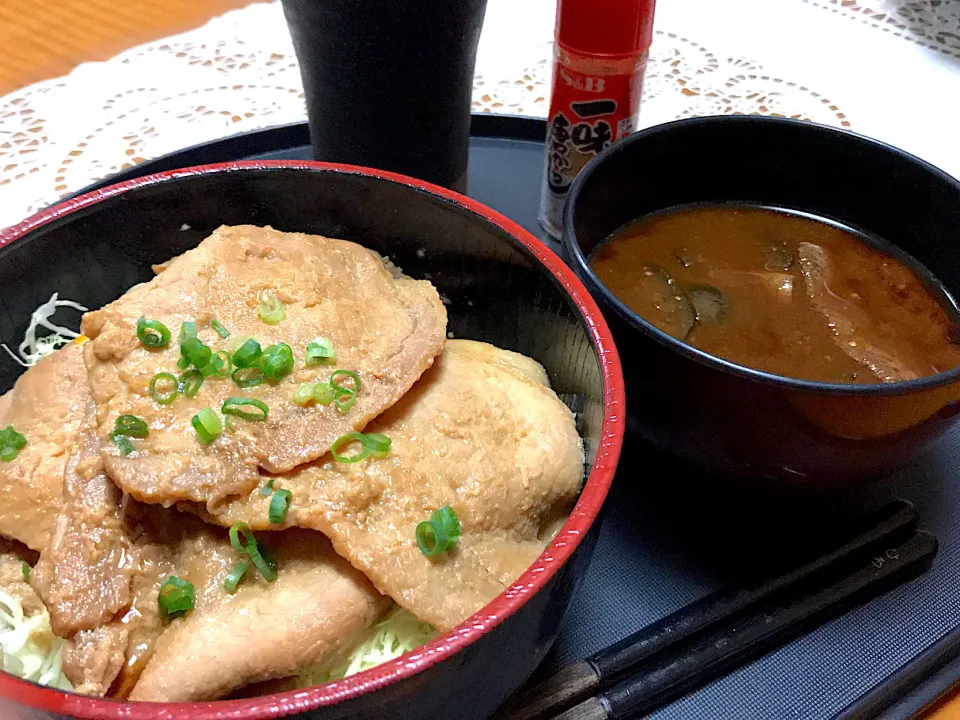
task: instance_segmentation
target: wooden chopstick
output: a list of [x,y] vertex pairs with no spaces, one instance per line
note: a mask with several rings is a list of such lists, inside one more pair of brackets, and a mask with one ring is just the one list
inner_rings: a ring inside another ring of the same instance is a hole
[[659,621],[648,626],[582,661],[562,670],[513,700],[499,713],[500,717],[516,720],[537,720],[550,717],[610,685],[639,666],[711,629],[730,621],[738,615],[800,584],[812,581],[836,569],[838,565],[864,555],[873,545],[894,534],[907,532],[916,526],[916,511],[909,502],[898,500],[885,507],[872,517],[864,531],[834,549],[795,569],[769,580],[743,588],[717,592],[689,605]]
[[555,716],[555,720],[623,720],[644,715],[663,705],[806,632],[854,605],[879,594],[923,571],[932,560],[937,550],[937,540],[927,532],[919,531],[897,545],[883,546],[876,557],[863,560],[850,574],[823,588],[805,593],[787,604],[750,614],[731,625],[706,634],[682,652],[673,653],[612,687]]

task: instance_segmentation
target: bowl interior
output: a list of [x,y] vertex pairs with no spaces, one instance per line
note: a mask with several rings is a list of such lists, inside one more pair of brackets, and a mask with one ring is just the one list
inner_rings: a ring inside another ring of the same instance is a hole
[[[0,339],[15,348],[24,334],[31,312],[54,293],[93,309],[102,306],[153,275],[151,267],[191,248],[221,224],[269,225],[281,230],[316,233],[353,240],[390,258],[409,275],[433,281],[447,306],[450,337],[480,340],[530,356],[544,365],[556,392],[574,409],[586,452],[586,470],[591,469],[604,442],[602,457],[609,457],[611,412],[603,410],[619,392],[608,387],[619,383],[619,367],[610,343],[603,362],[598,351],[596,321],[584,318],[584,310],[563,285],[569,282],[552,275],[538,258],[541,249],[524,245],[498,224],[468,210],[452,198],[366,174],[345,172],[317,166],[293,168],[251,165],[241,169],[221,169],[179,174],[159,180],[136,181],[131,189],[108,196],[52,220],[0,248]],[[0,388],[8,390],[22,370],[11,360],[0,363]],[[75,328],[80,320],[77,311],[61,310],[55,319]],[[614,374],[605,387],[603,364],[609,365],[613,357]],[[590,524],[600,504],[581,512]],[[0,243],[18,233],[10,230],[0,233]],[[571,547],[579,543],[578,530],[570,538]]]

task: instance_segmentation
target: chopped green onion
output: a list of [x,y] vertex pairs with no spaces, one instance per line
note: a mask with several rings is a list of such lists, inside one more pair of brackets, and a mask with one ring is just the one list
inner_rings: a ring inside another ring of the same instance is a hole
[[[229,532],[230,543],[234,550],[240,553],[248,553],[249,548],[256,546],[257,542],[255,537],[246,522],[241,522],[230,527]],[[243,535],[244,541],[242,544],[239,537]]]
[[277,568],[277,564],[272,555],[266,547],[256,543],[254,547],[250,548],[249,553],[254,565],[266,581],[272,583],[278,578]]
[[199,370],[205,376],[230,377],[233,370],[231,356],[227,351],[221,350],[212,355],[209,363],[204,367]]
[[210,363],[213,353],[211,348],[195,337],[189,337],[180,344],[181,356],[186,358],[189,364],[202,371]]
[[389,437],[380,433],[369,433],[364,435],[364,445],[369,450],[371,457],[380,458],[386,457],[389,453],[392,441]]
[[447,505],[435,510],[431,515],[431,520],[439,522],[450,542],[451,546],[455,544],[457,539],[461,534],[462,529],[460,522],[456,513],[451,506]]
[[356,396],[351,392],[342,392],[336,396],[334,403],[337,410],[344,413],[348,412],[356,403]]
[[146,422],[142,419],[133,415],[121,415],[116,419],[114,433],[135,438],[145,438],[148,434],[148,427]]
[[116,421],[113,426],[113,433],[110,434],[122,454],[127,455],[133,452],[134,448],[130,438],[145,438],[149,432],[146,421],[134,415],[122,415],[116,419]]
[[224,422],[225,427],[232,435],[236,432],[234,427],[229,417],[225,417]]
[[27,442],[25,436],[15,430],[12,425],[0,431],[0,460],[7,462],[14,460],[22,448],[26,446]]
[[271,524],[280,524],[285,520],[289,507],[292,494],[288,489],[280,489],[275,492],[270,503],[268,517]]
[[222,433],[223,427],[222,423],[218,415],[211,408],[207,407],[199,411],[192,419],[192,424],[195,429],[200,440],[205,444],[209,445]]
[[323,364],[336,361],[336,354],[331,340],[324,337],[316,337],[306,346],[306,356],[305,363],[307,366]]
[[447,505],[435,510],[432,514],[430,520],[422,522],[417,525],[415,534],[418,546],[425,556],[432,557],[452,549],[456,546],[458,538],[461,534],[462,528],[456,513],[451,506]]
[[[335,399],[334,404],[338,411],[345,413],[351,409],[356,403],[356,394],[360,391],[361,383],[359,376],[354,372],[349,370],[339,369],[333,372],[330,377],[329,384],[335,395]],[[336,379],[342,375],[353,380],[354,387],[352,388],[337,384]]]
[[[241,522],[231,527],[229,531],[231,546],[239,553],[249,555],[254,565],[268,583],[277,579],[277,564],[265,546],[260,545],[247,524]],[[245,542],[241,543],[240,538],[241,533]]]
[[210,320],[210,325],[221,338],[225,339],[229,337],[231,333],[216,319],[214,318]]
[[422,522],[417,525],[415,533],[416,540],[420,550],[425,556],[430,557],[438,555],[444,552],[450,548],[449,540],[441,524],[432,520]]
[[[365,434],[357,432],[352,432],[338,438],[330,447],[330,451],[335,461],[343,463],[355,463],[370,457],[381,458],[386,457],[389,453],[392,440],[385,435],[378,433]],[[359,442],[362,446],[362,451],[355,455],[347,456],[340,454],[339,449],[352,442]]]
[[[164,373],[157,373],[151,380],[149,386],[149,393],[153,400],[161,405],[166,405],[171,403],[175,400],[179,393],[180,385],[176,377],[170,373],[162,372]],[[158,385],[162,382],[169,385],[169,390],[165,392],[158,389]]]
[[326,383],[316,382],[318,383],[303,383],[298,386],[294,399],[294,401],[297,405],[304,406],[312,402],[323,405],[328,405],[333,401],[334,393],[331,387]]
[[160,588],[158,596],[158,601],[162,614],[168,619],[179,617],[194,607],[195,591],[192,583],[174,576],[168,576]]
[[191,398],[197,394],[204,383],[204,378],[201,372],[196,369],[190,369],[180,375],[177,379],[179,389],[186,397]]
[[29,583],[30,581],[31,570],[31,566],[27,562],[23,561],[22,564],[22,572],[24,580]]
[[266,496],[270,495],[273,491],[275,479],[271,479],[260,491],[260,496]]
[[127,436],[121,434],[113,433],[111,436],[120,451],[124,456],[128,455],[134,451],[134,447]]
[[[339,369],[332,372],[329,383],[335,393],[347,393],[358,394],[361,388],[361,382],[359,376],[353,371],[343,369]],[[339,384],[334,380],[340,376],[344,376],[350,378],[354,381],[354,387],[350,388]]]
[[0,444],[12,446],[21,449],[26,446],[27,442],[25,437],[20,433],[11,425],[0,431]]
[[[357,432],[351,432],[336,439],[330,448],[331,454],[336,462],[349,464],[358,462],[367,458],[371,454],[364,441],[364,434]],[[359,442],[362,447],[361,452],[355,455],[349,456],[341,455],[338,451],[345,446],[353,442]]]
[[[247,420],[256,421],[265,421],[268,416],[268,406],[260,400],[253,398],[229,397],[223,404],[221,412],[226,415],[233,415]],[[255,408],[260,412],[252,412],[241,409],[246,406]]]
[[264,373],[260,368],[254,367],[247,367],[243,368],[237,368],[232,375],[232,379],[238,387],[245,388],[257,386],[263,383],[265,378]]
[[138,339],[146,346],[152,348],[161,348],[167,346],[170,340],[171,335],[170,331],[163,323],[153,320],[147,320],[143,315],[138,319],[136,327]]
[[268,379],[275,381],[279,381],[293,370],[294,364],[294,360],[291,347],[285,343],[281,342],[270,346],[265,350],[260,358],[258,365]]
[[256,366],[262,353],[260,344],[252,338],[245,341],[233,354],[233,363],[238,368],[248,368]]
[[182,323],[179,335],[179,340],[181,356],[177,364],[178,368],[183,370],[193,365],[197,370],[204,371],[210,363],[214,351],[199,339],[197,333],[196,323],[192,321]]
[[224,582],[224,587],[227,592],[231,594],[235,593],[240,582],[251,565],[246,561],[240,561],[231,569]]
[[233,370],[232,356],[225,349],[214,353],[210,362],[215,366],[215,374],[220,377],[230,377]]
[[211,361],[213,353],[210,347],[198,339],[196,323],[192,321],[187,321],[181,324],[179,339],[181,357],[177,365],[179,369],[185,369],[191,365],[203,373]]
[[115,422],[115,427],[111,436],[121,453],[125,456],[133,452],[135,449],[129,438],[145,438],[148,434],[148,426],[144,420],[133,415],[125,414],[118,417]]
[[329,405],[334,399],[334,390],[326,383],[318,383],[315,384],[314,391],[314,399],[317,404],[324,405]]
[[317,383],[301,383],[297,389],[294,398],[294,403],[300,406],[304,406],[314,401],[314,394]]
[[266,323],[270,325],[276,325],[285,319],[285,314],[283,306],[273,291],[266,291],[261,296],[258,307],[258,313],[261,319]]
[[190,339],[195,339],[199,336],[197,334],[196,323],[191,321],[185,321],[181,326],[178,341],[181,346],[184,342]]

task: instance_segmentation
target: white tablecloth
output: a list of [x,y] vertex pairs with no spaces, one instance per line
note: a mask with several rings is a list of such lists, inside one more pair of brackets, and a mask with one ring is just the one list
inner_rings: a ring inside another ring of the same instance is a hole
[[[900,146],[960,177],[960,0],[802,0],[660,0],[641,114],[641,127],[691,115],[742,113],[782,114],[848,128]],[[195,30],[128,51],[106,62],[81,65],[66,77],[37,83],[0,98],[0,227],[11,224],[56,199],[134,163],[204,141],[257,128],[305,119],[301,82],[279,3],[270,3],[234,11]],[[545,116],[548,102],[555,2],[551,0],[489,0],[474,84],[474,111]]]

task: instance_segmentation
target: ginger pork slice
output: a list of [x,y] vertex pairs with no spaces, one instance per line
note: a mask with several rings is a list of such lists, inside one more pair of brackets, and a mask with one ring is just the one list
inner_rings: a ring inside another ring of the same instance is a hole
[[[159,275],[109,305],[84,317],[82,330],[90,339],[84,356],[97,409],[98,434],[103,445],[107,471],[122,490],[144,502],[169,505],[180,500],[214,504],[231,495],[245,494],[256,484],[258,467],[278,473],[323,456],[337,437],[362,427],[400,399],[429,366],[442,348],[446,333],[446,313],[435,288],[428,282],[405,278],[379,255],[349,241],[249,226],[219,228],[196,248],[170,261]],[[233,350],[246,338],[255,338],[264,349],[280,341],[292,347],[296,369],[280,381],[242,389],[229,379],[208,378],[194,398],[180,397],[167,406],[152,401],[147,386],[158,372],[178,373],[179,348],[178,335],[183,321],[195,321],[199,338],[214,351]],[[265,422],[234,422],[236,433],[225,433],[208,446],[201,443],[190,421],[204,406],[219,410],[227,397],[255,398],[268,404],[269,416]],[[355,371],[362,383],[354,406],[345,414],[330,406],[299,407],[292,400],[299,383],[327,381],[334,369]],[[124,457],[109,439],[117,417],[126,413],[146,419],[150,435],[134,443],[136,452]],[[162,322],[171,332],[170,345],[159,349],[145,347],[136,337],[137,321],[141,316]],[[305,367],[306,345],[317,336],[331,339],[337,355],[335,364]],[[282,302],[285,319],[273,326],[259,317],[258,305],[265,296]],[[225,340],[209,324],[215,319],[231,333]]]
[[50,610],[51,627],[58,636],[70,638],[82,631],[94,629],[106,624],[130,607],[133,597],[133,581],[138,562],[132,535],[127,526],[121,492],[105,474],[99,444],[93,429],[93,407],[88,397],[88,419],[80,434],[79,441],[67,464],[64,476],[63,507],[54,524],[50,539],[32,573],[31,583]]
[[[583,451],[572,414],[547,385],[543,368],[529,358],[479,342],[450,340],[435,364],[403,399],[366,428],[392,438],[389,456],[346,465],[328,457],[272,478],[274,490],[289,489],[293,498],[283,525],[317,529],[330,538],[336,551],[372,580],[375,586],[417,617],[443,631],[457,625],[508,587],[541,553],[575,501],[583,476]],[[462,523],[462,534],[453,550],[427,558],[418,547],[414,530],[436,510],[449,504]],[[195,507],[209,519],[227,526],[243,521],[255,528],[279,527],[269,522],[269,497],[255,490],[246,498],[223,503],[213,515]],[[338,449],[345,455],[356,451],[350,447]]]
[[[125,499],[106,474],[98,440],[94,430],[94,407],[88,392],[85,419],[76,444],[66,464],[63,482],[63,503],[48,542],[31,574],[31,584],[46,605],[55,634],[66,639],[63,657],[63,671],[78,693],[105,696],[115,684],[132,686],[163,627],[157,611],[157,589],[164,573],[171,572],[176,548],[182,534],[179,527],[160,522],[145,523],[143,516],[146,507]],[[203,523],[193,523],[185,533],[203,532]]]
[[[136,699],[165,701],[214,699],[248,683],[288,676],[344,651],[383,611],[387,602],[363,576],[335,555],[324,535],[307,529],[263,534],[277,561],[277,579],[270,584],[251,571],[232,595],[223,586],[228,572],[243,558],[232,547],[225,531],[176,510],[143,504],[122,495],[105,474],[99,444],[92,429],[92,411],[65,473],[63,510],[31,576],[31,584],[43,600],[56,633],[66,639],[62,668],[79,693],[124,698],[134,690]],[[194,584],[196,604],[185,616],[168,622],[159,610],[158,595],[162,583],[172,575]]]
[[0,514],[0,535],[16,539],[37,552],[45,546],[62,504],[64,470],[67,459],[74,451],[89,394],[80,345],[70,344],[39,361],[19,378],[13,388],[0,399],[0,429],[10,426],[26,438],[26,444],[12,461],[0,461],[0,494],[4,498]]
[[[217,583],[206,582],[198,590],[195,609],[172,623],[159,638],[154,651],[129,696],[132,701],[187,702],[218,699],[248,684],[287,677],[349,651],[387,608],[390,601],[379,595],[362,575],[333,552],[327,539],[315,531],[293,529],[282,532],[261,534],[278,558],[278,577],[273,584],[247,577],[232,596],[222,588],[223,576],[230,563],[216,573]],[[229,546],[218,551],[234,562]],[[210,564],[198,558],[193,562]]]
[[[114,617],[72,635],[64,650],[63,671],[80,693],[157,702],[186,702],[218,699],[248,684],[288,677],[350,651],[390,605],[361,574],[334,553],[327,538],[316,531],[295,529],[261,535],[277,562],[277,579],[270,584],[251,569],[232,595],[224,587],[224,580],[239,558],[222,531],[176,511],[132,502],[146,522],[146,536],[134,542],[135,572],[123,574],[129,582],[130,604]],[[194,584],[196,605],[183,616],[168,621],[159,610],[158,595],[162,582],[172,575]],[[95,581],[82,585],[88,593],[96,590]],[[157,534],[158,522],[168,527]]]

